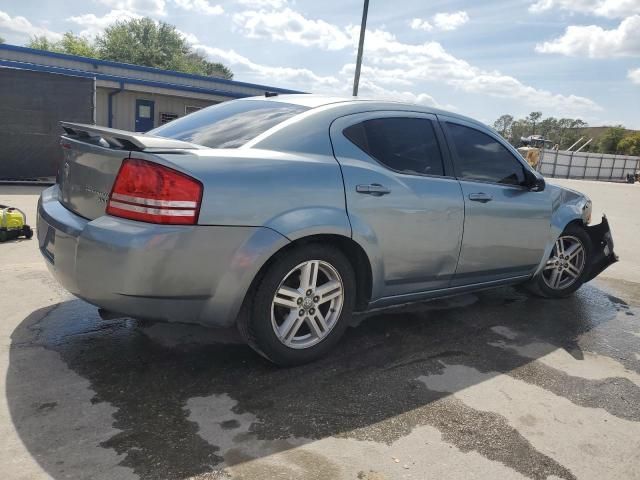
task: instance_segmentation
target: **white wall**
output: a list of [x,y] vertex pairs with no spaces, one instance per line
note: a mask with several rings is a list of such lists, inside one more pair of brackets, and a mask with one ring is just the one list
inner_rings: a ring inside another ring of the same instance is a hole
[[[184,117],[186,106],[193,106],[202,108],[217,103],[215,100],[205,100],[164,95],[153,93],[123,91],[112,96],[113,114],[113,128],[131,131],[135,130],[135,107],[137,99],[154,101],[154,127],[160,126],[160,113],[174,113]],[[115,90],[98,87],[96,96],[97,110],[97,115],[96,117],[98,125],[108,126],[108,94]]]

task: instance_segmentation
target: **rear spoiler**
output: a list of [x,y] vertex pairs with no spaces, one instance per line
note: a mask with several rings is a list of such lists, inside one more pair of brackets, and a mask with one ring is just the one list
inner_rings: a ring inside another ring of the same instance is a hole
[[[91,143],[97,143],[110,148],[141,151],[146,150],[170,150],[193,149],[201,149],[205,147],[187,142],[156,136],[93,125],[68,122],[59,122],[69,138],[83,140],[87,140]],[[107,145],[103,145],[105,141]]]

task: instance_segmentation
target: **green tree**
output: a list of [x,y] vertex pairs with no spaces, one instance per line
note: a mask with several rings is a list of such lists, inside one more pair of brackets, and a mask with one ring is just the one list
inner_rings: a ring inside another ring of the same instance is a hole
[[508,139],[513,145],[517,147],[521,145],[521,138],[533,135],[536,131],[546,139],[550,140],[554,144],[558,144],[561,149],[566,149],[577,140],[584,135],[584,129],[589,125],[580,119],[550,117],[542,119],[542,112],[533,112],[527,117],[515,120],[509,115],[504,115],[494,122],[494,128],[500,132],[504,128],[505,120],[511,119]]
[[5,39],[1,36],[0,37],[0,44],[1,44],[5,43]]
[[575,141],[574,139],[571,143],[567,143],[568,137],[572,136],[570,130],[574,122],[574,119],[568,118],[560,118],[557,123],[557,132],[558,138],[557,142],[560,149],[567,148]]
[[493,128],[501,134],[505,139],[510,137],[511,131],[511,127],[514,121],[514,117],[510,115],[506,114],[499,117],[493,124]]
[[233,72],[227,67],[223,64],[218,62],[210,62],[199,53],[195,52],[189,55],[193,58],[193,62],[203,71],[201,73],[207,76],[222,77],[222,78],[231,79],[233,78]]
[[227,68],[219,64],[209,62],[200,54],[194,51],[182,35],[178,32],[174,26],[163,22],[156,22],[149,18],[142,18],[119,22],[105,29],[104,34],[96,38],[96,45],[100,58],[121,62],[179,71],[190,73],[228,78],[232,78],[232,72]]
[[186,40],[172,25],[162,22],[157,23],[149,17],[118,22],[107,28],[104,33],[93,41],[84,37],[75,35],[71,32],[66,32],[59,41],[52,41],[44,36],[33,36],[26,46],[30,48],[140,65],[201,75],[231,79],[234,75],[229,68],[220,63],[208,61],[202,53],[193,50]]
[[62,53],[87,57],[96,58],[98,53],[95,47],[90,40],[84,37],[74,35],[71,31],[64,34],[62,39],[56,44]]
[[521,137],[526,137],[530,135],[531,125],[529,121],[525,119],[518,119],[513,122],[511,126],[511,141],[514,146],[521,146]]
[[603,153],[609,153],[613,154],[617,153],[618,145],[625,136],[626,130],[622,125],[616,125],[618,126],[611,127],[607,129],[600,139],[598,143],[598,150]]
[[[573,145],[578,140],[585,135],[585,129],[589,125],[580,119],[563,118],[559,122],[559,129],[561,132],[561,137],[559,143],[561,149],[566,149]],[[589,146],[587,146],[587,150],[589,150]],[[586,142],[586,139],[582,140]]]
[[30,48],[82,56],[94,58],[98,58],[98,53],[96,49],[92,44],[90,40],[84,37],[74,35],[73,32],[66,32],[63,36],[61,40],[55,42],[50,40],[44,36],[33,36],[27,45]]
[[619,141],[617,147],[618,152],[625,154],[625,155],[640,156],[640,132],[636,132],[626,136]]
[[550,140],[554,143],[558,143],[558,132],[559,128],[557,119],[553,117],[549,117],[539,122],[539,134],[545,138]]
[[26,45],[26,46],[30,48],[48,51],[55,51],[56,42],[52,42],[45,36],[33,36]]
[[542,112],[531,112],[527,118],[527,120],[531,123],[532,127],[532,135],[536,135],[536,124],[540,119],[542,116]]

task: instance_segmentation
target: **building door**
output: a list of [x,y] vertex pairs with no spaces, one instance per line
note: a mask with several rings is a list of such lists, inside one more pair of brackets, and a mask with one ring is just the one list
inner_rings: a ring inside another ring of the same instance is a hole
[[137,99],[136,101],[135,120],[135,132],[145,132],[154,128],[154,101]]

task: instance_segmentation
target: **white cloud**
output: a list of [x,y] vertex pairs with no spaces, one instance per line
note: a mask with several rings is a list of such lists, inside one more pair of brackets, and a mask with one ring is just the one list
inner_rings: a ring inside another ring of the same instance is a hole
[[206,15],[221,15],[224,11],[223,7],[218,4],[213,5],[207,0],[174,0],[174,3],[180,8],[187,11],[191,11],[195,13],[200,13]]
[[469,15],[464,11],[458,11],[449,13],[446,12],[438,13],[431,18],[432,22],[419,18],[413,18],[409,23],[410,27],[415,30],[432,31],[435,26],[438,30],[449,31],[455,30],[469,21]]
[[146,16],[151,15],[158,15],[162,16],[166,15],[166,0],[98,0],[103,4],[115,10],[135,12]]
[[396,79],[398,84],[405,85],[410,82],[415,90],[419,84],[436,81],[444,83],[468,92],[497,97],[514,99],[521,103],[534,106],[542,103],[559,112],[572,113],[601,110],[600,106],[588,98],[572,95],[554,94],[548,91],[526,85],[512,76],[505,75],[497,71],[489,71],[474,66],[450,54],[437,42],[426,42],[422,44],[406,44],[398,41],[394,35],[384,30],[374,30],[367,33],[367,60],[369,64],[371,77],[380,82],[385,81],[391,83]]
[[211,47],[204,45],[195,45],[194,48],[204,53],[213,60],[227,63],[235,67],[234,70],[238,74],[238,67],[244,68],[259,78],[261,82],[266,82],[271,83],[275,82],[292,84],[295,88],[307,91],[328,91],[338,89],[343,82],[332,76],[324,76],[318,75],[310,70],[303,68],[281,67],[274,67],[256,63],[232,50],[227,50]]
[[284,41],[294,44],[305,46],[314,46],[329,50],[341,50],[354,44],[353,38],[342,29],[325,21],[308,19],[299,13],[288,8],[278,11],[247,11],[233,15],[233,21],[240,31],[250,38],[267,38]]
[[364,97],[369,96],[376,99],[397,101],[401,102],[424,105],[436,108],[451,110],[457,109],[451,105],[443,105],[436,101],[431,95],[424,93],[414,93],[410,91],[391,90],[383,88],[375,83],[365,79],[360,83],[359,90],[359,94]]
[[584,14],[590,14],[610,18],[623,18],[640,12],[640,2],[637,0],[540,0],[530,5],[529,11],[533,13],[541,13],[553,9],[557,9]]
[[124,21],[138,18],[142,18],[142,15],[126,10],[113,10],[106,14],[107,15],[97,16],[93,13],[69,17],[67,20],[76,24],[84,28],[78,33],[82,36],[87,37],[93,37],[102,34],[105,28],[113,24],[118,21]]
[[255,8],[263,8],[267,7],[274,8],[281,8],[288,4],[287,0],[237,0],[237,3]]
[[[381,72],[366,66],[362,66],[361,77],[359,88],[359,96],[366,98],[368,97],[385,100],[390,100],[425,105],[448,110],[458,110],[455,106],[447,104],[441,104],[433,97],[426,93],[415,93],[409,90],[401,90],[403,84],[410,87],[414,87],[413,83],[408,81],[405,84],[402,80],[394,79],[390,76],[379,75]],[[351,63],[343,66],[340,75],[345,79],[345,83],[350,89],[351,85],[347,80],[352,80],[355,70],[355,64]],[[394,83],[397,87],[389,86]]]
[[628,78],[634,83],[640,85],[640,67],[636,69],[630,70],[628,73]]
[[429,21],[418,18],[413,18],[409,23],[410,27],[415,30],[432,31],[433,27]]
[[190,44],[195,44],[199,43],[199,40],[196,35],[177,29],[175,30]]
[[447,31],[451,31],[456,29],[463,25],[469,21],[469,17],[466,11],[459,11],[451,13],[437,13],[433,18],[434,25],[441,30]]
[[35,26],[28,20],[25,17],[19,16],[12,17],[3,11],[0,11],[0,32],[4,31],[23,36],[27,38],[34,36],[44,36],[51,40],[56,41],[63,37],[61,34],[52,31],[46,28]]
[[607,30],[595,25],[583,26],[569,26],[562,36],[536,46],[536,51],[543,53],[553,53],[571,56],[587,56],[591,58],[605,58],[613,56],[640,56],[640,15],[634,15],[623,20],[617,28]]
[[[515,100],[522,105],[538,107],[541,103],[548,105],[547,110],[568,115],[602,110],[600,106],[588,98],[572,95],[556,94],[524,84],[516,78],[499,72],[482,69],[450,54],[438,42],[427,42],[420,44],[403,43],[387,30],[375,29],[367,31],[364,62],[361,80],[361,91],[363,95],[390,96],[408,101],[435,104],[435,100],[423,91],[426,85],[433,82],[449,85],[462,91]],[[356,24],[341,28],[321,20],[308,19],[288,7],[280,11],[243,12],[234,16],[234,23],[251,38],[268,38],[306,46],[312,46],[330,50],[353,48],[360,29]],[[217,60],[229,63],[237,70],[246,69],[266,82],[271,82],[275,78],[298,89],[320,93],[349,94],[354,67],[347,63],[336,76],[323,76],[304,68],[273,67],[255,63],[234,51],[208,47],[201,45],[201,49]],[[440,17],[439,28],[450,28],[455,24],[459,25],[466,16],[457,13],[447,15],[446,20]]]
[[[440,44],[435,42],[414,45],[402,43],[392,34],[383,30],[374,30],[367,33],[367,63],[363,65],[360,91],[362,95],[370,95],[380,98],[389,98],[444,107],[423,91],[428,82],[440,82],[467,92],[496,97],[513,99],[522,105],[537,106],[541,103],[547,105],[548,110],[567,115],[601,110],[600,106],[588,98],[572,95],[556,94],[524,84],[515,78],[496,71],[489,71],[476,67],[446,52]],[[215,60],[231,64],[238,74],[238,68],[247,70],[265,82],[272,82],[274,78],[295,88],[314,92],[348,95],[354,68],[353,64],[346,64],[336,76],[323,76],[303,68],[273,67],[255,63],[234,51],[198,45],[197,47]],[[359,27],[349,27],[353,31],[357,31]],[[443,108],[452,109],[448,104]]]

